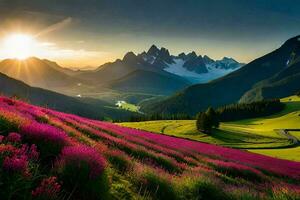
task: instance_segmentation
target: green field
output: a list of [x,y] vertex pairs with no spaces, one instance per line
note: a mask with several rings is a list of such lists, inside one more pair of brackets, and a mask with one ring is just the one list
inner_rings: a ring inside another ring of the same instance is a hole
[[[285,129],[300,129],[300,98],[296,96],[285,98],[281,100],[286,104],[286,108],[280,113],[268,117],[251,119],[232,122],[221,123],[219,130],[214,130],[212,134],[208,135],[198,132],[196,129],[194,120],[172,120],[152,121],[128,123],[122,123],[121,125],[163,134],[171,135],[195,140],[203,142],[212,143],[235,148],[246,149],[252,152],[263,154],[284,159],[300,161],[300,146],[295,144],[284,135],[280,134],[280,130]],[[300,131],[289,131],[289,134],[299,139],[300,139]]]
[[133,112],[139,112],[140,107],[133,104],[129,103],[125,101],[118,101],[116,105],[121,109],[127,110]]

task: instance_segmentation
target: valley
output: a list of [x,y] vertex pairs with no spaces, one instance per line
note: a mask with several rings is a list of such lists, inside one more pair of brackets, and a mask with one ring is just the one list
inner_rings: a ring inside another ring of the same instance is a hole
[[251,1],[229,0],[144,0],[0,0],[0,200],[300,200],[300,8],[300,3],[294,0],[257,0]]

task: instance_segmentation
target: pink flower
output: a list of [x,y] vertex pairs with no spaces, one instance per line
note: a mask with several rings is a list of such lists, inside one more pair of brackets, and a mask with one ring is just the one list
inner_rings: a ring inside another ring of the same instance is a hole
[[66,147],[62,150],[62,153],[61,158],[58,163],[59,164],[59,168],[63,168],[70,165],[76,168],[80,169],[83,165],[87,165],[89,169],[89,177],[93,179],[101,175],[105,169],[106,163],[105,159],[95,150],[92,148],[86,146],[80,145],[82,146]]
[[34,198],[49,199],[57,199],[61,190],[61,185],[57,182],[57,178],[55,177],[51,177],[43,179],[41,183],[36,189],[32,191],[32,195]]
[[3,166],[2,166],[5,171],[12,173],[20,173],[26,176],[30,176],[29,167],[28,169],[30,159],[31,160],[33,161],[38,159],[39,153],[38,153],[35,145],[32,145],[29,149],[28,145],[23,145],[18,149],[11,145],[0,145],[0,153],[4,153],[6,152],[10,154],[4,154],[2,155],[6,155],[3,162]]
[[21,141],[21,135],[17,133],[12,132],[11,134],[10,132],[6,138],[7,141],[13,143],[20,143]]
[[27,137],[30,139],[40,141],[48,142],[52,142],[58,145],[63,145],[66,143],[67,137],[66,133],[55,127],[45,124],[38,123],[36,122],[31,122],[33,123],[23,125],[21,128],[22,133]]
[[8,172],[10,172],[26,174],[28,173],[28,161],[26,156],[23,155],[21,156],[6,157],[3,162],[3,169]]

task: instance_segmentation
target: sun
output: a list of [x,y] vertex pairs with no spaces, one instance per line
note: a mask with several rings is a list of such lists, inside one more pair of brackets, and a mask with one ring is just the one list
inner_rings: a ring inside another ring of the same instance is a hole
[[18,33],[19,34],[12,34],[3,39],[3,50],[5,55],[10,58],[14,58],[22,60],[32,56],[33,50],[35,43],[35,42],[32,36],[26,34],[22,34]]

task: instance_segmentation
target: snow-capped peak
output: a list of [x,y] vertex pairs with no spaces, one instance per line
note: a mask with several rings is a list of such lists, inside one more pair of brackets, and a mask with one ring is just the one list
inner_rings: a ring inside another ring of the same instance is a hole
[[231,68],[227,69],[221,68],[215,63],[205,64],[207,71],[206,73],[198,73],[194,71],[191,71],[184,67],[184,65],[186,61],[180,58],[175,58],[173,64],[169,64],[168,67],[164,68],[164,70],[168,72],[185,78],[195,83],[203,83],[208,82],[214,79],[218,78],[236,70],[238,68],[233,69]]
[[177,56],[170,55],[169,50],[163,47],[159,49],[156,45],[152,45],[147,52],[144,52],[136,56],[136,59],[132,59],[135,55],[133,53],[129,53],[124,57],[131,58],[126,60],[136,60],[135,62],[139,62],[141,66],[147,66],[149,70],[149,65],[156,69],[160,69],[179,76],[189,79],[190,81],[199,83],[202,82],[206,82],[224,75],[233,71],[241,67],[243,64],[239,63],[234,59],[229,57],[225,57],[220,60],[214,60],[205,55],[204,56],[198,55],[194,51],[187,54],[186,53],[182,53]]

